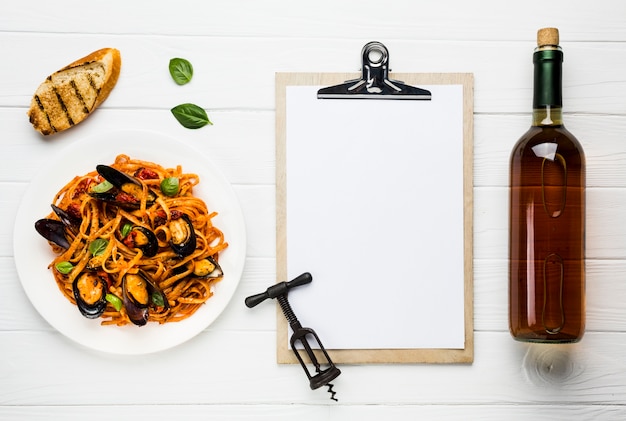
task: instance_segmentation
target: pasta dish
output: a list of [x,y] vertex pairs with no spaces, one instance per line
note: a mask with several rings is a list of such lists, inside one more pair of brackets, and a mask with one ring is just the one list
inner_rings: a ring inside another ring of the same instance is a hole
[[193,195],[193,187],[199,183],[198,175],[184,173],[181,167],[165,168],[155,163],[133,159],[125,155],[118,155],[112,165],[98,165],[95,171],[75,177],[56,194],[52,201],[52,213],[35,223],[35,228],[50,244],[56,255],[49,267],[60,290],[68,300],[75,304],[82,315],[89,318],[101,318],[101,323],[107,325],[125,325],[131,323],[141,326],[149,322],[165,323],[179,321],[189,317],[212,296],[213,285],[222,279],[223,273],[218,261],[220,252],[228,246],[223,234],[211,221],[218,213],[209,210],[203,200]]

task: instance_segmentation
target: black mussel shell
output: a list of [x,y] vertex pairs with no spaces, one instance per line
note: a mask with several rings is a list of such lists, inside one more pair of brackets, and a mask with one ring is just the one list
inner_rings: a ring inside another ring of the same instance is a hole
[[162,302],[162,311],[169,309],[169,304],[165,295],[155,284],[145,272],[140,270],[135,274],[128,273],[124,277],[122,282],[123,296],[123,303],[127,314],[132,323],[138,326],[143,326],[148,322],[149,308],[156,308],[160,306],[155,302],[155,298]]
[[147,257],[153,257],[157,254],[158,250],[158,240],[155,234],[150,230],[144,227],[140,226],[134,226],[131,231],[129,235],[135,235],[134,241],[136,247],[142,250],[143,254]]
[[218,278],[223,276],[223,272],[221,267],[213,257],[206,257],[206,258],[194,261],[193,274],[195,277],[205,279]]
[[106,296],[108,288],[107,282],[95,272],[86,271],[80,274],[73,282],[73,291],[77,306],[83,316],[91,319],[98,318],[105,310],[107,305]]
[[[143,186],[141,182],[135,178],[107,165],[97,165],[96,170],[103,178],[112,184],[115,187],[106,192],[89,192],[90,196],[103,201],[110,202],[125,209],[137,209],[140,205],[143,192]],[[151,206],[156,199],[156,194],[148,188],[148,196],[146,199],[147,206]]]
[[111,183],[115,188],[120,188],[124,185],[129,183],[137,185],[141,185],[137,179],[114,168],[106,165],[97,165],[96,168],[97,172],[105,179]]
[[64,225],[70,229],[75,233],[77,232],[81,224],[82,220],[72,215],[66,211],[53,204],[51,204],[52,209],[59,218]]
[[138,273],[139,274],[126,274],[123,279],[122,287],[123,291],[123,303],[127,314],[132,323],[139,326],[142,326],[146,324],[148,319],[148,309],[150,297],[148,284],[146,279],[142,274]]
[[66,226],[61,221],[50,219],[41,219],[35,222],[35,229],[42,237],[64,249],[67,249],[71,246],[66,234]]
[[190,218],[187,214],[183,214],[180,218],[174,219],[170,221],[169,226],[171,237],[170,244],[174,252],[178,254],[181,258],[190,255],[196,248],[196,237],[194,228]]

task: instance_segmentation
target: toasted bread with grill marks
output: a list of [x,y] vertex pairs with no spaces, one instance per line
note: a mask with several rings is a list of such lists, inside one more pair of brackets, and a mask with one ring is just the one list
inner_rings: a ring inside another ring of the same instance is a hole
[[112,48],[105,48],[96,51],[74,62],[52,74],[39,86],[32,99],[28,113],[29,119],[34,128],[44,135],[48,135],[63,131],[79,123],[85,119],[106,99],[117,82],[121,67],[121,56],[119,50]]

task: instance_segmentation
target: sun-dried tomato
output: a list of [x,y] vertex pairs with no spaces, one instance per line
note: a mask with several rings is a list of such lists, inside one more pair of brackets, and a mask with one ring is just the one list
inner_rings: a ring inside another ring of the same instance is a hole
[[125,245],[130,248],[134,248],[136,247],[136,243],[135,238],[138,232],[134,231],[130,231],[126,237],[122,240]]
[[160,209],[156,212],[156,214],[154,220],[154,226],[157,227],[163,225],[167,220],[167,215],[164,210]]
[[127,203],[131,204],[135,203],[139,203],[138,199],[132,195],[124,192],[119,192],[116,196],[115,200],[119,203]]
[[155,179],[159,178],[158,174],[153,170],[146,168],[143,167],[138,169],[135,173],[135,177],[141,180]]
[[78,220],[82,219],[81,211],[80,208],[80,204],[75,202],[71,202],[66,210],[69,215]]
[[89,178],[85,178],[80,181],[77,186],[72,195],[72,199],[79,197],[79,196],[88,192],[90,187],[93,182],[93,180]]

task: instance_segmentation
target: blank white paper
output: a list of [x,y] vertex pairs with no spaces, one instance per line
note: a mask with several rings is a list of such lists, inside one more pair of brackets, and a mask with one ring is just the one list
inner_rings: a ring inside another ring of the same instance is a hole
[[463,85],[430,85],[421,87],[433,92],[431,101],[400,100],[316,99],[318,86],[288,86],[286,96],[286,195],[287,271],[290,280],[304,272],[312,273],[313,283],[290,290],[289,301],[301,324],[315,330],[327,349],[397,349],[430,348],[463,349],[464,343],[463,108]]

